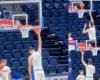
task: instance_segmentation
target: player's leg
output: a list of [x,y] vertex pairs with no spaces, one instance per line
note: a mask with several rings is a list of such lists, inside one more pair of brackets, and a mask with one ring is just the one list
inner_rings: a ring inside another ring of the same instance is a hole
[[38,72],[39,71],[34,71],[34,79],[32,80],[40,80],[40,76]]
[[41,71],[41,80],[46,80],[45,76],[44,71]]
[[46,80],[45,75],[43,70],[42,72],[42,76],[41,80]]
[[34,71],[32,73],[32,80],[35,80]]

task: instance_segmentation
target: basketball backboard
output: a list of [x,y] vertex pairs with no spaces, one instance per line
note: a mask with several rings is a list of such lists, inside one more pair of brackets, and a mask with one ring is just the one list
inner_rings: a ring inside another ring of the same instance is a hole
[[13,30],[18,29],[18,25],[20,24],[27,25],[31,25],[33,29],[34,24],[35,25],[39,25],[42,26],[42,0],[8,0],[10,1],[6,0],[1,0],[0,3],[0,30]]

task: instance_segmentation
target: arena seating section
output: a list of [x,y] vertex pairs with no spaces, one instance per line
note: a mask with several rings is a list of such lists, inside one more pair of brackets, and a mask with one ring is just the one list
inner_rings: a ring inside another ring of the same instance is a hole
[[[30,31],[30,35],[29,38],[24,39],[23,40],[19,31],[14,31],[16,32],[0,32],[0,56],[1,60],[3,58],[8,59],[8,64],[11,68],[13,72],[14,71],[16,70],[20,72],[25,76],[28,74],[27,69],[28,63],[27,59],[29,54],[28,53],[28,47],[31,46],[32,46],[37,49],[37,44],[38,46],[36,34],[32,31]],[[56,37],[47,37],[47,35],[49,35],[47,31],[45,30],[43,30],[42,33],[43,47],[42,51],[43,59],[43,66],[46,74],[48,75],[52,73],[55,74],[60,74],[64,72],[67,72],[67,57],[66,53],[62,51],[62,49],[59,44],[55,44],[57,45],[54,44],[58,41]]]
[[[68,21],[70,22],[68,22],[66,27],[70,30],[68,31],[72,33],[72,35],[73,39],[81,41],[81,40],[85,40],[89,39],[87,34],[82,34],[82,30],[84,26],[84,23],[88,23],[89,19],[89,15],[86,13],[85,13],[83,18],[81,19],[80,19],[76,16],[78,15],[74,13],[72,14],[68,14]],[[71,51],[69,56],[71,57],[72,61],[72,70],[73,68],[72,73],[74,77],[74,79],[77,77],[78,73],[78,71],[82,69],[83,70],[85,71],[85,69],[81,62],[81,55],[80,51],[76,51],[75,50]],[[99,44],[100,38],[100,27],[99,29],[100,23],[100,17],[95,17],[100,14],[100,7],[99,2],[94,2],[94,6],[95,12],[93,12],[93,15],[95,23],[96,29],[97,43],[100,48],[100,42]],[[94,76],[96,78],[93,80],[97,80],[99,79],[96,79],[100,77],[100,62],[99,64],[100,58],[100,51],[98,51],[98,55],[97,56],[93,56],[90,54],[93,54],[89,51],[86,51],[85,53],[85,57],[86,63],[88,58],[92,58],[93,60],[93,64],[96,68],[96,72]]]
[[[43,65],[46,75],[53,74],[62,74],[65,72],[67,72],[68,66],[68,61],[67,63],[68,57],[68,52],[66,51],[68,43],[67,42],[67,35],[65,35],[69,32],[72,32],[73,38],[77,40],[84,40],[88,39],[88,36],[82,34],[82,29],[84,25],[84,23],[88,21],[87,17],[89,16],[86,13],[85,15],[87,16],[82,19],[77,18],[77,14],[68,14],[67,6],[68,2],[68,0],[43,0],[43,8],[44,26],[48,28],[47,29],[42,31],[43,48],[42,52],[43,58]],[[22,72],[25,77],[28,74],[27,69],[27,59],[29,54],[28,53],[28,47],[31,46],[37,48],[37,38],[34,32],[32,31],[30,31],[29,36],[30,34],[29,38],[25,39],[22,39],[19,31],[14,31],[16,32],[0,32],[0,58],[4,58],[8,59],[8,65],[11,67],[12,71],[16,70]],[[84,69],[83,65],[81,63],[80,57],[81,58],[80,52],[73,51],[72,50],[71,55],[73,66],[73,72],[75,79],[76,77],[79,69]],[[97,67],[95,77],[100,77],[100,62],[99,64],[100,59],[99,55],[93,58],[94,62],[94,65]],[[99,4],[95,2],[96,6],[95,9],[97,10],[98,14],[100,13],[99,10],[100,6]],[[86,52],[86,54],[85,56],[87,60],[87,57],[91,57],[90,54],[90,52]],[[97,35],[98,41],[100,36],[100,35],[99,34]],[[50,36],[51,34],[55,34],[55,36]],[[97,32],[98,33],[100,29],[98,29]],[[96,22],[96,23],[100,24],[97,22]],[[99,50],[98,53],[100,52]],[[97,24],[96,26],[98,26]],[[79,65],[80,63],[80,67]]]
[[[44,0],[43,3],[43,15],[45,19],[45,27],[47,27],[47,29],[44,29],[43,28],[41,36],[42,35],[43,46],[42,50],[43,60],[43,67],[47,76],[52,74],[55,75],[63,74],[67,74],[67,68],[68,70],[67,61],[68,57],[67,55],[68,53],[64,51],[65,47],[66,47],[64,43],[63,44],[59,44],[59,41],[61,41],[60,36],[61,36],[62,39],[64,37],[61,35],[57,36],[52,36],[50,35],[55,34],[54,32],[58,32],[56,33],[58,34],[60,34],[60,31],[56,31],[56,29],[55,29],[57,25],[64,27],[63,21],[65,24],[65,20],[63,15],[66,15],[66,1],[62,0]],[[8,60],[8,64],[12,70],[13,71],[18,71],[22,73],[24,78],[25,76],[27,80],[28,80],[30,79],[27,79],[28,73],[28,54],[28,47],[31,46],[32,46],[37,49],[37,45],[38,46],[36,34],[32,31],[29,32],[29,38],[23,39],[22,39],[20,31],[13,31],[9,32],[10,31],[6,32],[0,32],[0,59],[4,58]],[[28,13],[29,15],[33,15],[34,14],[30,14],[29,9],[25,11],[25,9],[24,8],[28,6],[23,5],[25,6],[20,6],[21,9],[22,7],[22,11]],[[31,8],[31,9],[36,10],[36,8],[32,7]],[[58,20],[59,12],[60,13],[60,17]],[[63,30],[65,29],[61,28],[63,33],[64,33]],[[54,21],[56,21],[59,20],[59,23]],[[53,32],[52,32],[50,31],[55,31]],[[60,8],[60,12],[59,10]],[[64,3],[61,3],[62,2]],[[51,6],[52,5],[54,6]],[[35,17],[35,14],[34,15]],[[52,23],[49,23],[50,22]]]
[[[61,40],[65,42],[67,46],[68,42],[67,44],[67,35],[65,35],[69,32],[73,33],[72,34],[73,39],[81,41],[79,40],[86,40],[88,39],[88,35],[86,34],[82,34],[82,30],[84,26],[84,23],[88,23],[89,19],[89,15],[86,13],[85,13],[83,18],[81,19],[79,19],[77,13],[68,13],[68,10],[66,5],[68,4],[67,0],[46,0],[43,5],[44,6],[44,10],[43,12],[45,19],[45,27],[46,25],[49,29],[51,33],[55,33],[59,38]],[[78,74],[78,72],[81,68],[82,69],[85,71],[85,70],[81,62],[81,56],[80,52],[74,51],[73,50],[70,54],[72,61],[72,72],[74,76],[74,80]],[[94,19],[96,27],[96,32],[97,32],[96,34],[98,42],[98,46],[100,46],[100,42],[99,44],[100,38],[100,27],[99,29],[100,23],[100,17],[97,18],[96,16],[100,14],[100,7],[99,2],[95,1],[97,2],[94,1],[93,3],[95,12],[93,14]],[[93,59],[93,63],[96,67],[96,74],[94,75],[95,79],[96,80],[97,80],[97,77],[100,77],[100,62],[99,64],[100,58],[100,51],[98,51],[98,56],[93,57],[92,55],[91,57],[91,52],[89,51],[87,51],[85,55],[85,58],[87,62],[87,58],[92,57]]]
[[[83,18],[81,19],[79,19],[77,13],[68,13],[68,10],[66,4],[67,6],[68,2],[67,0],[45,0],[44,4],[43,2],[44,9],[43,10],[43,14],[45,18],[45,27],[46,25],[49,29],[51,33],[55,33],[59,38],[61,40],[65,42],[67,46],[68,42],[67,44],[67,35],[65,35],[69,32],[73,33],[72,34],[73,39],[81,41],[79,40],[86,40],[88,39],[88,35],[86,34],[82,34],[82,30],[84,26],[84,23],[88,23],[89,19],[89,15],[86,13],[85,13]],[[71,55],[73,67],[71,68],[73,69],[72,72],[74,76],[75,79],[78,74],[78,72],[81,68],[82,69],[85,71],[85,70],[81,62],[81,56],[80,52],[74,51],[72,51],[70,57]],[[100,2],[96,1],[96,3],[94,0],[93,5],[95,7],[93,7],[95,11],[93,13],[94,21],[95,21],[97,36],[96,34],[97,38],[98,46],[100,46],[100,42],[99,44],[100,38],[100,27],[99,29],[100,23],[100,17],[95,17],[98,15],[100,15],[100,6],[99,4]],[[85,55],[85,59],[87,60],[87,58],[91,57],[93,58],[93,63],[96,67],[96,74],[94,76],[96,80],[97,80],[97,77],[100,77],[100,62],[99,64],[100,58],[100,51],[98,51],[98,56],[93,57],[94,56],[89,55],[92,53],[88,51],[87,51]]]

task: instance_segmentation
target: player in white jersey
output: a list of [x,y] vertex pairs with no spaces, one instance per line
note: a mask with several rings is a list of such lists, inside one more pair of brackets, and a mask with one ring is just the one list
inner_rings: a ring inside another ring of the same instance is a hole
[[40,32],[36,32],[36,33],[38,37],[38,42],[39,46],[38,47],[38,51],[35,51],[31,46],[29,49],[30,57],[29,55],[28,61],[29,65],[28,68],[30,79],[31,80],[45,80],[45,76],[42,65],[42,44],[41,37],[40,33],[42,32],[38,31]]
[[84,72],[85,71],[81,70],[80,69],[79,74],[76,79],[77,80],[85,80]]
[[2,63],[4,67],[0,70],[0,79],[3,80],[11,80],[11,74],[10,76],[11,71],[9,67],[7,65],[6,67],[7,60],[6,59],[2,59],[0,62],[1,65]]
[[96,31],[93,18],[92,15],[91,11],[89,14],[90,16],[91,21],[89,23],[89,28],[87,30],[87,24],[85,24],[83,30],[83,34],[88,33],[89,39],[89,40],[94,41],[95,41],[95,46],[97,46],[96,41]]
[[88,59],[88,63],[89,64],[85,63],[84,59],[84,55],[85,51],[84,53],[85,50],[84,49],[80,49],[82,54],[81,60],[83,65],[85,66],[86,72],[86,80],[94,80],[93,77],[93,76],[95,72],[95,66],[92,65],[92,59],[90,58]]

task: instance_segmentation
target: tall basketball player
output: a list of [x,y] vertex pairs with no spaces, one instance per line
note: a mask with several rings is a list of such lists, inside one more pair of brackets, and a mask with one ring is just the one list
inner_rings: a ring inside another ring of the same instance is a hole
[[95,66],[92,65],[92,59],[90,57],[88,60],[88,65],[84,60],[84,54],[85,52],[84,51],[86,50],[80,49],[82,54],[81,60],[83,65],[84,65],[84,66],[86,70],[86,80],[95,80],[93,79],[93,75],[95,72]]
[[[31,80],[45,80],[45,76],[42,65],[42,54],[41,56],[42,52],[42,44],[41,37],[40,33],[42,32],[38,31],[40,32],[36,32],[36,33],[38,37],[38,45],[39,43],[38,47],[38,51],[36,51],[31,47],[30,46],[29,51],[30,55],[28,59],[28,64],[29,62],[28,68],[30,79]],[[34,77],[33,78],[33,76],[34,76]]]
[[87,30],[87,24],[85,24],[83,30],[83,34],[88,33],[89,39],[89,40],[94,41],[95,41],[95,46],[97,46],[96,41],[96,32],[94,22],[91,11],[89,14],[90,16],[91,21],[89,23],[89,28]]
[[1,59],[0,62],[1,65],[2,63],[3,67],[0,71],[0,80],[11,80],[11,74],[10,76],[11,70],[9,66],[7,66],[7,60],[5,59]]

